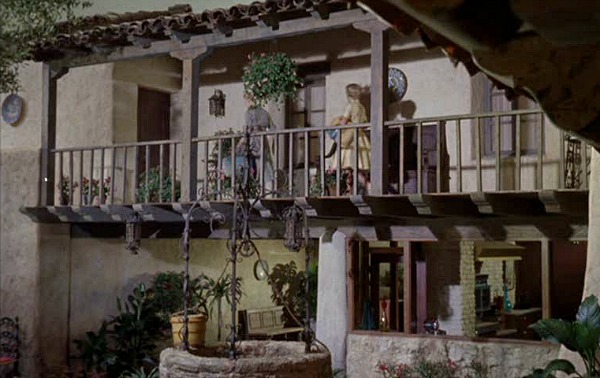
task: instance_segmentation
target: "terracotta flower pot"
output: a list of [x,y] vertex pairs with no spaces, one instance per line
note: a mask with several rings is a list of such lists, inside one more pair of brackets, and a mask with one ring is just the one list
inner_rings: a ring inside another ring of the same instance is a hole
[[[206,315],[202,314],[188,315],[189,344],[191,348],[199,348],[205,345],[205,341],[206,324],[208,319]],[[170,320],[172,327],[173,342],[175,347],[180,347],[183,343],[184,323],[184,319],[183,315],[175,315],[170,318]]]

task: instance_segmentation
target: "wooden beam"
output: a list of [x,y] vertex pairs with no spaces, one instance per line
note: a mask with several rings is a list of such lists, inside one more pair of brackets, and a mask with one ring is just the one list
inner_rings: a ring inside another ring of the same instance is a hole
[[388,111],[388,74],[389,52],[390,48],[389,43],[389,26],[377,20],[373,21],[355,23],[354,27],[360,30],[364,30],[369,32],[371,37],[371,61],[370,65],[371,75],[370,90],[371,100],[370,109],[371,121],[371,130],[370,134],[371,142],[371,175],[370,179],[371,185],[370,194],[375,195],[387,194],[388,188],[388,128],[383,124],[387,121]]
[[184,95],[182,121],[181,192],[181,201],[186,202],[195,201],[197,193],[197,175],[198,153],[197,145],[193,144],[193,139],[198,137],[199,99],[200,73],[200,65],[202,54],[206,53],[207,49],[205,48],[200,50],[196,56],[191,58],[187,56],[182,60],[182,86],[181,91]]
[[414,333],[412,329],[413,311],[412,313],[413,305],[413,268],[412,270],[413,262],[412,243],[409,241],[404,241],[403,246],[404,251],[403,254],[403,260],[404,274],[403,287],[404,291],[403,295],[404,313],[404,322],[403,329],[406,334]]
[[542,239],[541,242],[541,278],[542,300],[542,318],[546,319],[551,317],[551,264],[550,247],[550,243],[548,239]]
[[67,72],[67,69],[62,68],[55,70],[49,64],[45,63],[42,68],[42,117],[41,140],[41,159],[40,182],[41,182],[39,200],[40,205],[54,205],[55,171],[55,159],[54,155],[51,151],[56,148],[56,123],[57,89],[57,80]]
[[358,246],[358,240],[348,238],[346,250],[346,258],[347,288],[346,295],[347,293],[348,316],[348,330],[349,332],[355,329],[357,319],[355,314],[356,304],[356,296],[355,285],[357,278],[355,275],[355,265],[357,266],[358,253],[355,252]]
[[331,13],[327,20],[308,18],[295,19],[281,22],[277,30],[266,30],[262,27],[256,26],[233,30],[232,36],[228,36],[218,33],[210,33],[191,36],[187,43],[182,43],[176,40],[155,41],[149,48],[145,49],[139,46],[120,46],[113,49],[110,53],[99,55],[93,55],[72,59],[67,58],[51,61],[52,66],[61,67],[73,67],[98,64],[130,59],[145,58],[160,55],[166,55],[174,51],[198,48],[206,46],[216,47],[228,47],[279,38],[288,37],[342,28],[350,26],[355,22],[375,20],[375,16],[358,9],[349,10]]

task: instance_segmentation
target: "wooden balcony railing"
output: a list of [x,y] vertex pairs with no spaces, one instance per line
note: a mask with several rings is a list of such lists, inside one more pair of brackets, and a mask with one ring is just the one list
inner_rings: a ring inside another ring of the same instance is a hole
[[60,205],[76,205],[81,206],[92,205],[159,202],[176,202],[179,198],[180,184],[177,179],[181,169],[180,142],[171,140],[75,148],[56,149],[52,151],[56,164],[55,176],[56,180],[54,203]]
[[[267,195],[276,198],[378,194],[370,192],[369,172],[386,168],[389,180],[380,186],[388,189],[384,194],[435,193],[464,193],[486,191],[522,191],[552,189],[587,189],[589,156],[587,145],[555,129],[546,130],[544,114],[539,109],[507,112],[436,117],[387,122],[388,164],[385,168],[373,166],[363,170],[359,160],[360,144],[346,141],[369,135],[370,124],[362,124],[277,130],[253,133],[250,138],[252,156],[250,178],[257,195]],[[182,159],[180,142],[171,140],[54,150],[56,187],[53,204],[72,205],[87,205],[149,203],[168,203],[180,201],[181,173],[192,165]],[[245,141],[242,133],[194,138],[191,147],[197,149],[197,182],[190,187],[199,189],[205,198],[213,200],[230,200],[246,163]],[[338,146],[330,155],[334,143]]]

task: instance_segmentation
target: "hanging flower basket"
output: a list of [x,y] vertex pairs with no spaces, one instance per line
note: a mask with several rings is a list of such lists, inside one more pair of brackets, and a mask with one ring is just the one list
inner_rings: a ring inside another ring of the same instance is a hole
[[248,56],[249,62],[244,68],[244,72],[242,78],[245,92],[254,102],[258,106],[264,106],[270,101],[283,102],[286,96],[294,99],[297,97],[297,89],[301,87],[303,83],[302,79],[297,75],[297,68],[294,62],[290,57],[283,53],[277,53],[269,54],[263,53],[259,55],[253,54]]

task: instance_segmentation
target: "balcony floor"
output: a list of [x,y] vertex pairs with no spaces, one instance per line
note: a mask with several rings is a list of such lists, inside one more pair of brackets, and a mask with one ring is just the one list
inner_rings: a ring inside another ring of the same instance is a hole
[[[568,237],[573,231],[572,225],[586,225],[588,213],[588,190],[545,190],[525,192],[484,192],[335,197],[311,197],[263,199],[256,203],[253,218],[262,234],[258,237],[277,238],[283,234],[282,222],[277,221],[283,209],[295,203],[304,208],[310,219],[311,235],[318,235],[327,228],[353,227],[370,227],[389,234],[391,229],[404,228],[404,232],[426,228],[428,235],[433,235],[437,238],[440,233],[445,235],[461,226],[483,229],[492,236],[503,232],[494,228],[510,225],[532,225],[549,237]],[[192,207],[190,203],[121,205],[24,207],[20,210],[37,223],[66,223],[76,225],[74,235],[100,237],[119,237],[123,235],[123,224],[134,216],[141,217],[145,230],[144,234],[159,237],[180,237],[185,213]],[[196,237],[227,238],[234,201],[204,201],[192,218]],[[222,222],[214,221],[212,227],[206,222],[211,214],[222,217]]]

